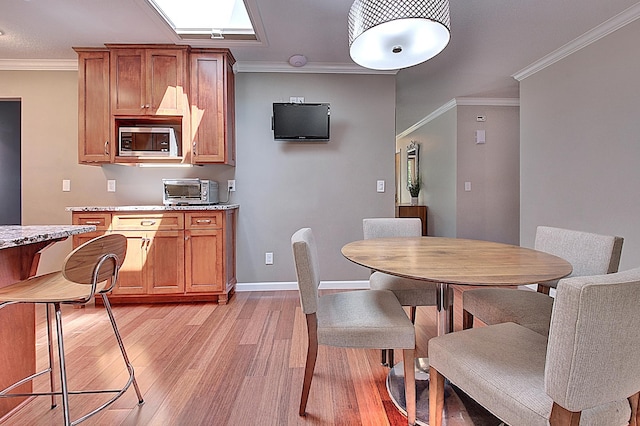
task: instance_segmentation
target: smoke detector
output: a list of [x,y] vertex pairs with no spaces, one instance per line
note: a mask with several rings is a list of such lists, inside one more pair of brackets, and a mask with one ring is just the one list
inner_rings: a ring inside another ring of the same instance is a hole
[[304,55],[300,54],[293,54],[289,59],[289,64],[295,67],[302,67],[307,63],[307,59]]

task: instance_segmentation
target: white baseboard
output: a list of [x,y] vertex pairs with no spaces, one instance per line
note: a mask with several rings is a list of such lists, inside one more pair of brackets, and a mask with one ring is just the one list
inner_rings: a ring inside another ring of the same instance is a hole
[[[255,283],[236,283],[236,292],[261,291],[273,291],[292,290],[297,291],[298,289],[297,282],[259,282]],[[369,289],[369,280],[364,280],[360,281],[321,281],[319,289],[342,289],[346,290],[357,289]]]

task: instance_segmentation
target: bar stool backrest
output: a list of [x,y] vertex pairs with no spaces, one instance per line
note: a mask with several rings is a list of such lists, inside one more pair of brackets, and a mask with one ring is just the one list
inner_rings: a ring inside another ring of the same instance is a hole
[[[67,280],[82,284],[93,284],[94,280],[94,272],[97,266],[99,269],[95,283],[99,283],[113,277],[122,264],[125,258],[127,246],[126,237],[120,234],[110,234],[95,238],[81,245],[71,252],[65,259],[62,270],[64,276]],[[117,267],[114,270],[114,260]]]

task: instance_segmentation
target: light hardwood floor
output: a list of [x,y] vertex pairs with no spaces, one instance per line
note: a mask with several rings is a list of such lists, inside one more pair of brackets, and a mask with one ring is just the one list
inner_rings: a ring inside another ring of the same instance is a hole
[[[90,425],[403,425],[407,420],[394,407],[387,394],[385,380],[388,369],[380,365],[380,350],[346,349],[320,346],[316,368],[311,388],[306,417],[298,417],[298,410],[306,350],[306,328],[297,292],[293,291],[236,293],[226,306],[209,303],[114,306],[114,313],[145,400],[145,404],[139,407],[132,387],[113,405],[84,423]],[[125,380],[126,373],[104,310],[91,304],[82,309],[64,308],[63,315],[70,387],[114,387]],[[0,424],[5,425],[56,425],[62,422],[61,407],[51,410],[48,397],[38,397]],[[427,341],[435,332],[435,308],[419,307],[417,318],[417,356],[426,356]],[[46,342],[43,310],[39,307],[37,329],[38,367],[46,365]],[[71,396],[72,418],[82,414],[88,406],[105,398],[100,396]],[[449,413],[448,426],[470,424],[455,413]],[[461,325],[461,310],[456,301],[455,317],[456,327]],[[38,390],[47,390],[47,379],[38,379],[35,385]],[[397,362],[401,359],[401,351],[396,351]]]

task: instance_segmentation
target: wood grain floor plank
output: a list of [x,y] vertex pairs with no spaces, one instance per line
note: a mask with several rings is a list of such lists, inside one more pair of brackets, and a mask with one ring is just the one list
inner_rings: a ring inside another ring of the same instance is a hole
[[[307,344],[306,322],[296,291],[236,293],[227,305],[209,303],[114,306],[114,313],[145,399],[145,404],[139,407],[132,389],[113,405],[83,424],[117,426],[162,425],[296,425],[405,425],[406,420],[393,405],[386,390],[385,381],[388,369],[380,365],[380,351],[324,347],[320,346],[306,416],[301,417],[297,414],[302,383]],[[103,308],[90,305],[83,309],[62,307],[70,382],[78,386],[115,386],[127,376]],[[61,424],[62,418],[60,407],[50,410],[48,398],[40,397],[0,424],[45,426]],[[426,356],[428,339],[435,334],[435,308],[419,307],[417,321],[417,353]],[[37,315],[37,361],[39,366],[46,365],[46,338],[43,312]],[[94,397],[72,396],[72,413],[84,412],[95,401]],[[448,426],[471,424],[467,415],[447,412]],[[457,290],[455,310],[457,326],[462,317]],[[48,383],[46,377],[35,384],[38,389],[47,389]],[[402,352],[396,350],[396,360],[401,360]]]

